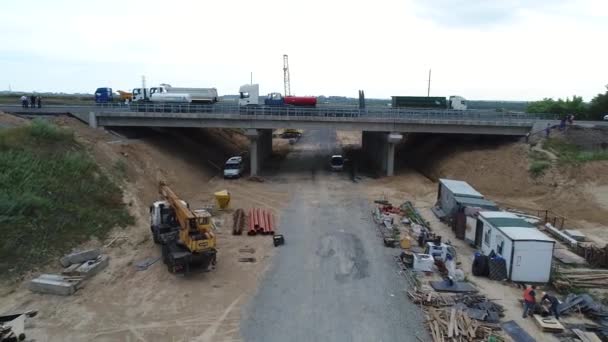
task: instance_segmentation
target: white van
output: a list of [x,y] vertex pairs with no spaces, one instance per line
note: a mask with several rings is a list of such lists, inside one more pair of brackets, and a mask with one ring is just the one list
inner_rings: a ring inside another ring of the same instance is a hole
[[226,162],[224,166],[224,178],[240,178],[244,171],[244,167],[243,160],[241,156],[235,156],[230,158],[226,161]]

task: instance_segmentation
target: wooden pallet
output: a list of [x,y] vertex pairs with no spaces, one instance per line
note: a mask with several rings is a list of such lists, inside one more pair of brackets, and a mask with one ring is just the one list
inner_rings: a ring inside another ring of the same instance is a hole
[[542,331],[549,332],[563,332],[565,328],[563,326],[560,322],[553,317],[543,317],[539,315],[533,315],[533,317],[538,326],[540,327]]

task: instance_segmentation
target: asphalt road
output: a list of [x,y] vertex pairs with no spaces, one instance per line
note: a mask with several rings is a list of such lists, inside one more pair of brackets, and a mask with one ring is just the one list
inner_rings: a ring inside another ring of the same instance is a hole
[[336,151],[334,132],[328,130],[308,131],[281,166],[281,176],[293,181],[297,193],[281,216],[280,229],[286,238],[286,245],[280,247],[271,267],[260,284],[259,291],[242,312],[241,333],[245,341],[418,341],[417,336],[426,341],[430,339],[422,322],[421,311],[407,299],[405,280],[397,274],[392,255],[398,251],[384,248],[371,221],[370,204],[360,193],[360,184],[352,183],[345,174],[327,172],[329,155]]

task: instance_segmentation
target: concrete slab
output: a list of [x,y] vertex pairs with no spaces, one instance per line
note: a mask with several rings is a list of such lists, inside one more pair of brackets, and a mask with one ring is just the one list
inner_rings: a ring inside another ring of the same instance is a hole
[[571,229],[567,229],[562,231],[564,233],[573,239],[577,241],[582,242],[586,240],[586,235],[578,230]]
[[60,259],[60,263],[65,267],[67,267],[73,264],[82,263],[86,261],[96,259],[101,253],[101,249],[89,249],[91,250],[80,251],[76,252],[66,255]]
[[82,282],[82,277],[66,277],[61,275],[47,274],[43,274],[40,276],[30,281],[29,288],[32,292],[45,293],[68,296],[66,295],[71,295],[76,292],[78,285]]
[[78,275],[77,270],[82,264],[80,263],[75,263],[77,264],[73,264],[66,268],[61,272],[62,275],[71,276]]
[[85,262],[76,269],[76,273],[81,276],[85,276],[83,277],[88,278],[98,273],[109,265],[109,255],[102,255],[95,260],[90,260]]

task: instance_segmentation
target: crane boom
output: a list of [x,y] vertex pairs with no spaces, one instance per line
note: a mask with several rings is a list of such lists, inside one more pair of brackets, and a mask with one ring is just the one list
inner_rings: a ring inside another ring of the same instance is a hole
[[174,209],[176,218],[180,226],[179,235],[179,242],[188,248],[192,252],[198,252],[215,247],[215,236],[211,229],[211,217],[209,213],[205,211],[194,211],[184,204],[176,194],[164,182],[160,182],[160,194],[166,199],[170,206]]
[[284,81],[284,92],[285,96],[291,96],[290,87],[290,73],[289,68],[288,55],[284,53],[283,57],[283,61]]

